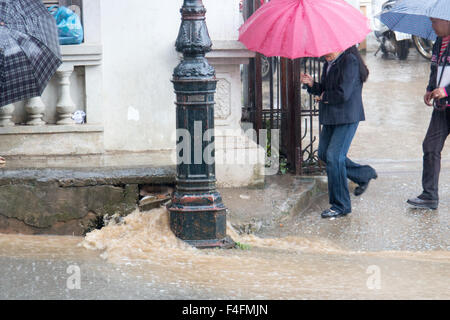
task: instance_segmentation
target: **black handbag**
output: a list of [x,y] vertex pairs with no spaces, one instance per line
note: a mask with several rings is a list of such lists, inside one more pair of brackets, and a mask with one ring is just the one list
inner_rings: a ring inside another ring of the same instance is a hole
[[[443,111],[447,108],[448,105],[450,105],[450,97],[446,97],[441,99],[435,100],[433,102],[433,106],[436,110]],[[443,55],[444,61],[444,63],[440,77],[438,85],[438,89],[439,88],[444,74],[444,72],[448,62],[448,56],[449,52],[450,44],[449,44],[446,49],[446,50]],[[439,62],[438,64],[438,69],[439,67]]]

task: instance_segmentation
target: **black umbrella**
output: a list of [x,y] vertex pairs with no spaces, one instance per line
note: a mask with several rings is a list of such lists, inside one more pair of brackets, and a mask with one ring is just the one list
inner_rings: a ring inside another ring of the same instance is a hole
[[33,97],[40,96],[43,92],[51,78],[62,63],[61,58],[56,22],[46,9],[41,0],[0,0],[0,106],[2,106]]

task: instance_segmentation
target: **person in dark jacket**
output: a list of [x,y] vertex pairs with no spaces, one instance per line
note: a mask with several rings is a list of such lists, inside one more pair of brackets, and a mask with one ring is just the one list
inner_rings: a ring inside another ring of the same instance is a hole
[[350,160],[347,156],[348,151],[360,121],[365,121],[365,116],[362,99],[362,93],[363,83],[368,79],[369,71],[362,59],[357,48],[353,46],[345,51],[331,53],[325,56],[327,62],[324,64],[321,82],[314,82],[312,76],[305,74],[301,74],[301,83],[308,85],[308,92],[319,97],[319,121],[322,126],[319,144],[319,158],[326,163],[327,168],[329,199],[331,208],[322,212],[322,218],[331,218],[349,214],[352,210],[347,178],[358,184],[354,195],[360,195],[365,192],[371,179],[377,179],[377,173],[371,166],[358,164]]
[[424,97],[425,104],[429,106],[435,106],[426,136],[423,142],[423,164],[422,183],[423,191],[418,197],[407,200],[407,203],[417,208],[438,209],[439,199],[438,188],[441,163],[441,152],[443,148],[447,137],[450,133],[450,103],[448,95],[450,92],[450,21],[432,18],[431,21],[438,38],[434,45],[433,50],[431,64],[431,71],[427,91]]

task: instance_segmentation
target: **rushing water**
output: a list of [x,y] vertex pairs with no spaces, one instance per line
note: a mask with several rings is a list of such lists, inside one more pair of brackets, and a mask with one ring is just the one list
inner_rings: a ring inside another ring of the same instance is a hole
[[66,261],[90,262],[100,272],[106,273],[113,265],[130,279],[138,279],[143,283],[171,288],[173,297],[212,299],[220,298],[231,299],[305,299],[313,298],[348,299],[375,298],[380,299],[403,298],[450,298],[449,287],[450,253],[445,251],[417,252],[357,252],[346,250],[326,240],[295,237],[274,238],[266,239],[253,236],[240,236],[229,227],[228,233],[237,241],[250,247],[245,250],[241,249],[221,250],[217,249],[201,250],[193,248],[176,238],[170,230],[167,210],[162,208],[142,213],[137,211],[126,217],[123,224],[112,224],[88,234],[85,238],[69,237],[0,235],[0,257],[8,256],[17,259],[35,259],[32,261]]

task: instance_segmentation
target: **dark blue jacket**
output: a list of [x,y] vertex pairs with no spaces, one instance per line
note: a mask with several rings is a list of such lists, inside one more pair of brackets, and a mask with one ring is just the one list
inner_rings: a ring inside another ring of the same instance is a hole
[[362,100],[362,90],[363,84],[360,78],[360,64],[358,59],[353,53],[343,53],[332,65],[328,75],[327,73],[328,61],[324,64],[321,83],[315,82],[312,88],[308,88],[308,92],[318,96],[324,93],[323,99],[319,105],[319,123],[325,125],[331,125],[348,124],[366,120]]
[[[433,49],[431,61],[431,71],[429,81],[429,83],[427,87],[427,91],[430,92],[437,88],[437,86],[438,60],[441,49],[443,39],[440,37],[438,37],[433,47]],[[447,64],[450,68],[450,55],[448,55],[447,58]],[[447,93],[450,94],[450,85],[445,88]],[[443,58],[440,62],[441,67],[444,63],[444,59]]]

